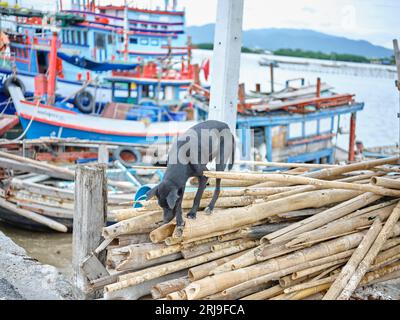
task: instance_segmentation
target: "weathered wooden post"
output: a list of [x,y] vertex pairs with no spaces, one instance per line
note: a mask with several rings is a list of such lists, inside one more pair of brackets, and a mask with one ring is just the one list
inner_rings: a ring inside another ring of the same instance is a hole
[[352,113],[351,115],[350,124],[350,128],[349,147],[349,153],[348,158],[349,162],[353,162],[355,159],[355,149],[356,131],[356,113]]
[[271,89],[271,93],[274,93],[275,92],[274,87],[274,64],[271,62],[269,66],[270,68],[270,81]]
[[226,122],[234,133],[236,129],[238,90],[240,65],[240,60],[242,41],[242,28],[244,0],[219,0],[218,4],[217,19],[214,42],[213,66],[212,77],[209,119],[222,121]]
[[75,205],[73,227],[73,256],[72,260],[73,270],[74,295],[76,299],[89,299],[98,297],[95,292],[91,292],[90,288],[89,281],[109,275],[104,266],[105,255],[95,251],[99,246],[103,239],[101,235],[102,230],[106,223],[107,203],[107,189],[106,166],[101,164],[93,166],[78,166],[76,170],[75,183]]

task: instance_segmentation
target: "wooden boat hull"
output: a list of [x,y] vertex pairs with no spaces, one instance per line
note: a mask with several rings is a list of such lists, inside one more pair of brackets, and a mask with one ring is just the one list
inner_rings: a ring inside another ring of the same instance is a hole
[[23,97],[20,89],[14,86],[9,89],[20,120],[23,127],[26,132],[26,138],[30,139],[34,139],[51,136],[61,138],[76,138],[88,140],[117,142],[141,144],[151,144],[155,142],[169,142],[171,139],[184,132],[197,123],[196,121],[180,121],[158,122],[151,123],[147,125],[140,121],[134,121],[105,118],[97,116],[87,115],[73,111],[51,106],[26,101]]

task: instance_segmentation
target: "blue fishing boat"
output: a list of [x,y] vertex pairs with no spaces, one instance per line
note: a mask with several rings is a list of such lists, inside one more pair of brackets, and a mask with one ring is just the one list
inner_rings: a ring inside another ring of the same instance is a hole
[[132,70],[139,64],[156,59],[187,59],[187,40],[185,32],[185,11],[179,11],[176,0],[171,7],[167,1],[164,9],[157,8],[152,10],[126,6],[97,6],[95,1],[87,1],[73,0],[68,3],[62,0],[57,2],[59,9],[58,14],[50,14],[42,11],[0,6],[0,15],[15,19],[15,24],[6,23],[1,33],[0,50],[0,88],[2,92],[0,98],[6,99],[8,95],[6,80],[15,70],[28,95],[34,95],[35,76],[48,72],[51,35],[55,24],[60,31],[58,57],[56,66],[58,85],[57,93],[61,99],[67,97],[74,98],[74,94],[85,84],[87,89],[99,104],[111,101],[110,83],[104,80],[115,70]]

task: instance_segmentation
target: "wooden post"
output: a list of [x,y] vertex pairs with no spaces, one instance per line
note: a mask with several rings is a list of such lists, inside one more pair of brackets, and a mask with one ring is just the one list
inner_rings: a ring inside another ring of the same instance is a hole
[[352,113],[350,121],[350,129],[349,148],[349,154],[348,158],[349,162],[354,162],[355,158],[355,148],[356,130],[356,113]]
[[[95,166],[78,166],[76,170],[75,189],[75,208],[73,226],[73,256],[72,260],[73,270],[73,274],[74,294],[76,299],[86,299],[95,298],[97,294],[89,293],[89,279],[93,280],[94,276],[89,274],[85,264],[99,246],[103,239],[101,235],[102,230],[106,223],[107,203],[107,190],[106,167],[100,164]],[[107,273],[100,265],[99,277]],[[105,263],[105,257],[99,254],[98,261]],[[95,265],[99,270],[99,264]],[[94,266],[91,262],[90,267]]]
[[240,63],[240,58],[242,42],[242,27],[244,0],[218,0],[217,20],[215,34],[214,44],[213,65],[209,119],[223,121],[227,123],[234,134],[236,130],[237,108],[237,90],[239,81]]
[[244,107],[245,103],[245,85],[246,84],[243,83],[239,84],[238,94],[239,98],[239,103],[241,107]]
[[398,41],[396,38],[394,41],[393,39],[394,49],[394,55],[397,68],[398,80],[397,78],[396,85],[397,87],[400,92],[400,51]]
[[270,79],[271,89],[271,93],[274,93],[275,92],[274,87],[274,67],[273,63],[270,63]]

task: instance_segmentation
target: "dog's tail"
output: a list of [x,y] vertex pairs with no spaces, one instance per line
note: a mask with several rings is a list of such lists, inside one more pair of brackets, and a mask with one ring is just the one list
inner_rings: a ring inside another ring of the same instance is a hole
[[229,162],[228,169],[229,171],[232,170],[233,167],[235,162],[235,158],[236,144],[235,137],[232,133],[232,147],[230,163]]

